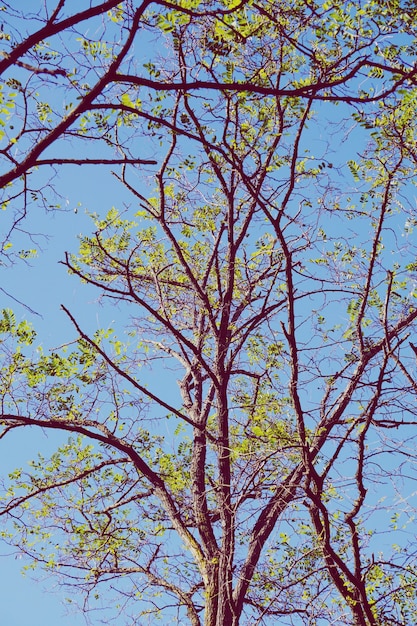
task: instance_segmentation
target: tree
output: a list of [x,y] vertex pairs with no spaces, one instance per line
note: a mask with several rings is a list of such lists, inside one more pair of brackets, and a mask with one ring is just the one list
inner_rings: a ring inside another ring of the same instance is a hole
[[[415,79],[416,8],[406,3],[210,2],[105,2],[69,17],[61,0],[39,28],[3,54],[8,73],[3,86],[5,150],[12,167],[1,178],[11,219],[9,238],[29,211],[28,197],[50,198],[41,168],[68,163],[121,165],[114,177],[132,196],[132,208],[93,215],[93,234],[81,237],[78,254],[66,253],[62,260],[72,277],[85,281],[120,312],[121,328],[85,332],[75,313],[63,305],[79,341],[51,353],[32,352],[37,340],[32,327],[5,310],[2,319],[2,438],[19,429],[40,428],[69,432],[71,438],[49,459],[33,461],[30,474],[17,468],[6,485],[1,514],[11,521],[3,536],[41,565],[61,573],[65,584],[85,593],[91,606],[112,592],[120,598],[111,616],[130,624],[156,619],[209,626],[248,624],[351,624],[373,626],[411,624],[417,617],[415,549],[408,535],[413,520],[416,365],[412,341],[417,319],[415,246],[413,242],[416,90]],[[10,25],[2,40],[7,44],[22,27],[21,16],[4,4]],[[98,17],[103,27],[81,35],[76,28]],[[65,142],[71,138],[76,157],[66,157]],[[41,93],[54,83],[53,103]]]

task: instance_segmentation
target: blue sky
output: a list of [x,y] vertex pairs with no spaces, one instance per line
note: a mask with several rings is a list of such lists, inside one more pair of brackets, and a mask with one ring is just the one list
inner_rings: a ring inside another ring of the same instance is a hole
[[[49,236],[47,240],[42,236],[35,237],[34,246],[43,248],[37,258],[2,271],[0,307],[12,307],[19,319],[31,319],[39,333],[39,339],[46,351],[73,339],[75,335],[73,327],[59,307],[62,303],[75,313],[80,325],[89,332],[112,325],[115,316],[122,327],[123,313],[119,308],[101,306],[97,300],[97,292],[81,284],[76,277],[68,278],[66,268],[58,262],[63,259],[64,250],[77,252],[77,235],[89,233],[93,227],[88,212],[104,215],[113,205],[119,208],[129,206],[134,200],[111,175],[111,168],[63,166],[54,182],[61,195],[62,210],[47,214],[33,203],[30,216],[24,225],[27,230]],[[0,545],[0,578],[1,582],[0,601],[2,608],[2,626],[48,626],[52,624],[82,626],[85,622],[81,615],[66,615],[60,600],[65,596],[60,591],[56,594],[50,593],[56,582],[52,579],[38,581],[20,575],[20,569],[25,563],[25,557],[11,553],[9,548]],[[0,471],[3,475],[17,466],[24,465],[40,451],[52,452],[60,436],[28,431],[23,434],[19,433],[0,443]],[[312,129],[310,137],[314,137],[317,156],[331,148],[331,143],[326,134],[326,123],[343,117],[343,108],[327,107],[328,117],[323,126]],[[348,158],[348,150],[353,154],[361,149],[362,132],[355,127],[344,145],[345,153],[328,154],[330,160],[342,162]],[[27,247],[29,238],[15,234],[14,245],[16,249]],[[336,231],[340,223],[335,219],[328,226]],[[352,224],[352,231],[343,232],[344,237],[351,237],[357,224]],[[351,182],[345,167],[341,175]],[[398,231],[402,226],[402,217],[398,217]],[[69,147],[67,156],[72,155]],[[27,306],[19,305],[18,300]],[[30,313],[28,307],[36,313]]]

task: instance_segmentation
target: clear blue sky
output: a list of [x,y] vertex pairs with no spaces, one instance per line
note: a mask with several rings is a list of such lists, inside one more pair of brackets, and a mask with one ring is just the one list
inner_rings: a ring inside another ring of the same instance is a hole
[[[0,308],[13,308],[19,319],[30,319],[36,327],[45,350],[58,346],[74,338],[75,334],[69,321],[59,307],[61,303],[74,311],[81,326],[89,332],[111,325],[114,315],[121,315],[117,309],[105,308],[97,303],[97,292],[81,284],[76,277],[68,278],[65,267],[59,264],[65,250],[77,252],[77,234],[90,232],[93,224],[85,212],[96,212],[102,215],[113,205],[120,208],[135,201],[111,175],[111,168],[64,166],[59,171],[59,178],[55,180],[55,184],[63,198],[62,205],[67,210],[46,215],[43,209],[32,205],[31,214],[25,225],[28,231],[41,233],[49,235],[48,242],[39,237],[34,246],[40,245],[44,248],[37,258],[1,272]],[[20,571],[26,560],[20,555],[12,555],[9,547],[0,544],[0,586],[1,626],[85,626],[83,615],[66,614],[65,608],[60,601],[66,596],[63,592],[51,593],[56,584],[55,579],[33,580],[28,576],[22,578]],[[0,442],[0,472],[3,476],[17,466],[23,466],[41,450],[46,453],[54,448],[56,437],[33,431],[28,431]],[[360,142],[361,132],[354,130],[345,145],[346,153],[337,157],[341,160],[346,160],[348,145],[353,152],[361,149]],[[317,128],[316,145],[318,152],[332,149],[324,128]],[[27,239],[16,236],[13,242],[16,248],[27,247]],[[332,109],[335,120],[341,113],[341,107]],[[27,306],[32,309],[40,315],[29,313]],[[19,5],[33,6],[30,1]],[[92,618],[93,626],[99,623]],[[17,301],[24,303],[27,307],[19,305]]]

